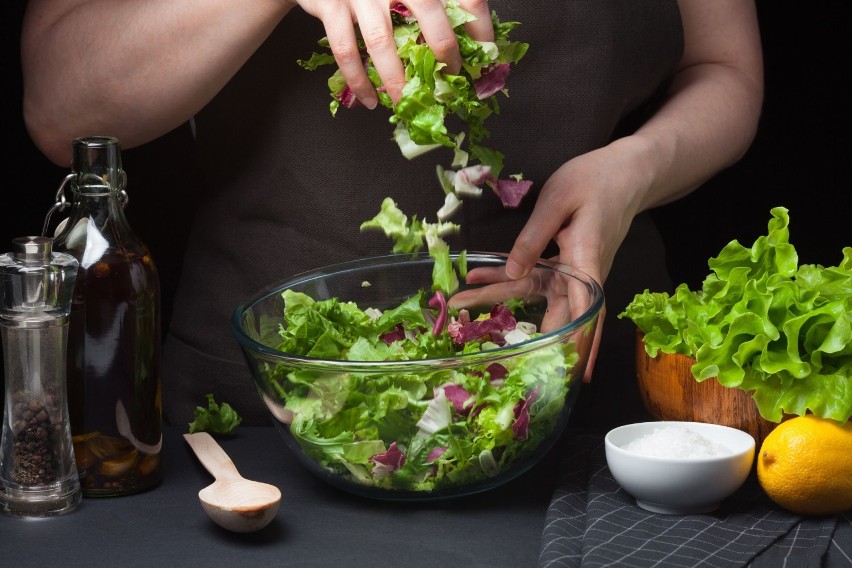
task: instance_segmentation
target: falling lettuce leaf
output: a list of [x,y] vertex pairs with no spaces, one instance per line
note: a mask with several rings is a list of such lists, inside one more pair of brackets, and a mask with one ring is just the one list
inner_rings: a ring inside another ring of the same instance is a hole
[[[430,255],[435,261],[433,269],[433,290],[442,291],[449,295],[457,289],[459,284],[455,269],[450,257],[449,245],[442,239],[446,235],[459,232],[460,226],[449,222],[430,223],[421,221],[415,217],[410,220],[398,207],[392,198],[384,198],[381,210],[374,218],[361,224],[361,230],[379,229],[394,241],[393,253],[416,253],[422,249],[425,244]],[[464,260],[460,259],[459,270],[465,273]]]
[[767,235],[759,237],[749,249],[732,240],[708,265],[712,272],[705,280],[700,291],[692,291],[683,283],[671,294],[647,291],[637,295],[619,316],[631,319],[643,333],[646,351],[654,358],[659,352],[686,354],[697,358],[691,372],[699,382],[715,376],[721,385],[751,392],[760,414],[767,420],[780,422],[784,414],[795,415],[811,414],[845,423],[852,415],[852,247],[845,247],[839,266],[801,265],[794,247],[789,241],[789,220],[787,208],[773,208]]
[[206,394],[207,408],[201,406],[197,406],[194,412],[194,420],[189,423],[189,433],[202,432],[202,431],[217,434],[225,434],[233,432],[242,420],[238,413],[227,403],[217,403],[212,394]]

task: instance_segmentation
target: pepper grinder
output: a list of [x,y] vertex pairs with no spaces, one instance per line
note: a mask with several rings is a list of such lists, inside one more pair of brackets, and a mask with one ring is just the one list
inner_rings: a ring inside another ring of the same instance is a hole
[[13,240],[13,251],[0,256],[0,333],[2,337],[5,377],[5,402],[0,451],[0,510],[11,515],[30,517],[54,516],[72,511],[80,503],[82,494],[73,451],[66,394],[66,350],[70,309],[78,263],[74,256],[52,252],[52,240],[45,237],[21,237]]

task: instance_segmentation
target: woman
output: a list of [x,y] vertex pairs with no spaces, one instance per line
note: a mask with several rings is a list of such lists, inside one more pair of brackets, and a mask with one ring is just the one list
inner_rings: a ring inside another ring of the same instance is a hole
[[[164,401],[169,419],[181,429],[208,391],[237,407],[248,423],[269,423],[227,323],[235,305],[260,287],[300,271],[338,261],[388,252],[391,244],[380,235],[358,232],[359,223],[376,215],[383,197],[392,196],[406,213],[432,216],[444,200],[433,171],[451,159],[437,150],[408,162],[393,143],[385,109],[373,108],[376,95],[364,79],[354,45],[356,20],[391,98],[397,101],[404,77],[390,38],[389,0],[302,0],[269,0],[173,2],[169,0],[30,0],[23,30],[25,118],[33,140],[55,163],[67,166],[69,141],[80,135],[116,135],[127,149],[149,141],[194,118],[197,148],[208,178],[193,226],[163,358]],[[633,331],[627,322],[612,319],[637,291],[668,287],[661,242],[645,211],[688,192],[744,154],[754,136],[762,99],[762,61],[753,0],[636,0],[556,1],[460,0],[461,5],[480,19],[468,30],[478,40],[491,38],[486,15],[493,9],[503,21],[522,21],[511,38],[531,45],[508,79],[509,98],[500,97],[501,115],[490,120],[488,146],[506,153],[505,172],[522,172],[535,186],[518,210],[504,210],[492,195],[465,203],[454,248],[512,251],[507,276],[519,278],[539,255],[553,255],[604,282],[612,321],[606,321],[593,381],[584,387],[575,410],[574,422],[602,427],[631,420],[642,412],[632,370]],[[298,565],[365,565],[380,556],[401,565],[521,566],[537,557],[547,506],[553,493],[555,471],[551,457],[510,485],[461,503],[401,508],[350,500],[319,486],[288,461],[284,467],[290,513],[298,518],[297,530],[287,531],[286,561]],[[361,107],[328,115],[326,73],[300,69],[295,62],[309,57],[318,38],[327,35]],[[420,20],[427,43],[452,70],[460,57],[439,0],[409,0],[406,4]]]
[[[260,287],[303,270],[352,258],[389,252],[390,244],[379,235],[358,234],[358,226],[377,212],[383,196],[393,196],[405,213],[430,216],[444,198],[433,175],[436,163],[446,165],[451,159],[437,151],[411,161],[401,157],[373,88],[367,80],[355,44],[356,22],[391,98],[397,102],[405,79],[392,39],[388,0],[260,0],[238,7],[213,0],[185,3],[156,0],[117,3],[109,0],[30,0],[24,24],[22,48],[25,86],[25,119],[33,140],[55,163],[67,165],[70,139],[95,133],[117,136],[125,148],[143,144],[194,118],[197,147],[209,181],[194,224],[162,363],[167,417],[176,424],[186,423],[207,391],[232,404],[253,424],[267,419],[228,327],[229,314],[238,302]],[[493,9],[503,21],[521,21],[512,38],[530,43],[529,53],[512,69],[500,116],[490,120],[488,145],[506,153],[506,172],[522,172],[535,186],[519,210],[504,210],[490,195],[464,206],[461,237],[450,242],[455,249],[511,251],[506,274],[513,279],[524,275],[537,257],[553,255],[604,283],[611,312],[618,312],[637,291],[668,288],[660,240],[644,211],[684,195],[744,155],[755,133],[762,100],[762,61],[754,3],[748,0],[514,2],[465,0],[458,3],[479,18],[468,27],[475,39],[492,39],[488,15]],[[642,413],[631,371],[632,332],[626,323],[607,320],[595,371],[602,379],[585,387],[574,420],[608,426]],[[294,62],[308,57],[325,34],[351,89],[364,106],[329,116],[325,73],[301,70]],[[460,53],[439,0],[412,0],[405,3],[421,23],[425,40],[450,70],[458,68]]]

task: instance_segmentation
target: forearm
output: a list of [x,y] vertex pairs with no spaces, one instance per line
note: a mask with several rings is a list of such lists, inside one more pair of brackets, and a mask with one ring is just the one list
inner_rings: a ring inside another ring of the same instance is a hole
[[672,201],[688,193],[722,170],[739,160],[748,149],[757,131],[763,96],[763,66],[756,19],[751,3],[741,0],[715,0],[711,3],[692,0],[683,3],[685,31],[691,39],[686,47],[680,71],[675,76],[666,99],[654,115],[631,136],[615,143],[629,146],[638,166],[632,171],[642,172],[645,177],[633,186],[639,191],[632,198],[637,212]]
[[685,70],[678,76],[674,94],[657,114],[634,134],[644,150],[641,158],[647,165],[647,171],[652,173],[639,204],[640,211],[675,200],[688,193],[722,170],[738,161],[748,149],[756,133],[763,91],[749,79],[739,76],[737,72],[709,64],[707,68],[693,68]]
[[35,144],[56,164],[67,165],[69,141],[78,136],[101,134],[116,136],[126,148],[139,145],[166,133],[191,117],[216,94],[268,36],[290,7],[281,0],[257,0],[236,5],[222,0],[200,0],[191,2],[94,0],[60,3],[55,0],[30,0],[22,34],[22,61],[24,76],[24,117]]

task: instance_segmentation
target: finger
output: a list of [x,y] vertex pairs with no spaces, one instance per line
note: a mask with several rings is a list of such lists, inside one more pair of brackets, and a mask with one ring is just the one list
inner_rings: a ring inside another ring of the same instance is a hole
[[465,285],[470,286],[478,286],[458,291],[449,298],[449,306],[455,309],[470,309],[476,307],[487,307],[495,303],[495,299],[503,295],[499,290],[495,292],[492,288],[500,286],[508,280],[503,269],[492,267],[480,267],[470,270],[465,277]]
[[399,102],[405,81],[405,73],[403,65],[398,55],[393,33],[393,29],[390,11],[380,9],[372,2],[359,1],[353,2],[358,25],[367,50],[387,92],[391,99],[395,103]]
[[[590,247],[573,249],[574,257],[569,265],[574,269],[583,272],[602,287],[603,282],[600,276],[600,271],[598,267],[598,260],[591,251],[595,251],[598,247]],[[582,279],[572,280],[568,292],[574,307],[572,317],[577,318],[589,309],[592,293],[587,284]],[[585,383],[590,381],[597,355],[602,333],[602,329],[606,308],[605,302],[597,318],[597,323],[593,340],[590,347],[588,360],[583,379]],[[564,243],[559,243],[561,251]],[[565,244],[566,249],[570,248]]]
[[358,47],[354,26],[350,15],[333,10],[328,14],[320,17],[323,23],[334,58],[347,84],[357,99],[368,108],[376,108],[378,101],[377,94],[365,71],[361,53]]
[[518,298],[530,303],[541,301],[540,286],[530,278],[485,285],[481,287],[458,292],[451,297],[450,306],[457,309],[489,308],[495,304],[501,303]]
[[547,308],[541,323],[541,332],[548,333],[563,327],[572,321],[571,314],[571,304],[566,296],[560,295],[555,295],[548,299]]
[[589,310],[593,301],[593,292],[586,282],[571,274],[570,270],[562,265],[557,265],[561,267],[554,274],[549,283],[547,291],[548,308],[542,326],[542,330],[551,331],[569,324],[582,318]]
[[547,204],[546,194],[542,193],[529,219],[517,237],[506,263],[506,272],[509,278],[521,278],[528,274],[546,247],[562,225],[562,216],[558,213],[560,209],[556,204]]
[[496,267],[480,267],[472,269],[468,272],[465,278],[465,282],[468,284],[482,284],[502,282],[508,281],[504,269]]
[[606,311],[606,307],[604,306],[599,315],[593,343],[591,348],[590,353],[584,373],[583,382],[588,383],[592,380],[593,372],[599,350],[602,334]]
[[406,6],[410,9],[418,21],[424,39],[435,55],[436,60],[446,64],[449,74],[457,74],[461,68],[461,56],[456,36],[442,3],[432,0],[406,1]]
[[466,23],[465,28],[472,38],[478,41],[494,41],[494,33],[490,10],[487,0],[468,0],[460,3],[460,6],[475,17],[475,21]]

